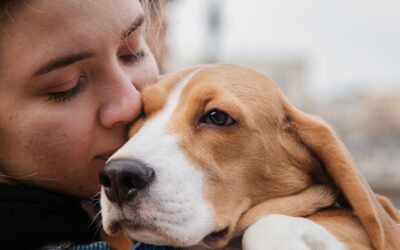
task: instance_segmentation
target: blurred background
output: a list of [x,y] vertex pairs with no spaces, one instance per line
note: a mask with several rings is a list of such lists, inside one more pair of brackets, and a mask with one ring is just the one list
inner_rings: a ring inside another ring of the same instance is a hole
[[332,125],[349,149],[356,163],[375,191],[387,195],[400,207],[400,0],[328,0],[324,1],[314,0],[281,1],[260,0],[170,0],[166,9],[166,21],[165,45],[159,51],[162,57],[161,64],[163,72],[168,72],[195,64],[222,62],[239,64],[253,67],[271,76],[280,86],[291,101],[302,110],[321,116]]

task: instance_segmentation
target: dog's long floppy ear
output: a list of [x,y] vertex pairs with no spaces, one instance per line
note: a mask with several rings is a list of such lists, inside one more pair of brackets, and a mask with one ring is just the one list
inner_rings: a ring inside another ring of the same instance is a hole
[[336,185],[344,194],[369,236],[374,247],[379,250],[400,249],[400,221],[400,217],[391,203],[375,195],[363,177],[355,166],[351,157],[343,144],[327,124],[320,119],[302,112],[295,108],[285,99],[283,104],[287,115],[286,119],[290,126],[290,130],[297,134],[299,141],[318,158]]

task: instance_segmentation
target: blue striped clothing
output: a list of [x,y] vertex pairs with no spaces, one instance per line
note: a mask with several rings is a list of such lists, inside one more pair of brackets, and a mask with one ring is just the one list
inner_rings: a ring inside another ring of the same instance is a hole
[[181,250],[181,248],[177,248],[166,246],[158,246],[148,245],[143,243],[137,242],[139,243],[136,243],[132,250]]

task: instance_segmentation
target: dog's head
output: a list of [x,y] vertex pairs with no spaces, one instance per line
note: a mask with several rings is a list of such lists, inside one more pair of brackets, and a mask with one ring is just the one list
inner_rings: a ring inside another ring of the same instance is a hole
[[298,193],[312,185],[331,181],[342,191],[361,220],[376,248],[392,239],[384,238],[398,227],[381,206],[370,189],[356,169],[344,147],[324,122],[298,111],[289,103],[275,84],[262,74],[242,67],[230,65],[213,65],[188,69],[163,77],[158,84],[149,87],[143,91],[144,114],[130,129],[130,140],[110,158],[100,178],[103,185],[101,202],[104,229],[111,234],[118,224],[133,239],[159,245],[191,246],[202,243],[211,249],[225,246],[234,233],[240,217],[250,208],[266,200]]

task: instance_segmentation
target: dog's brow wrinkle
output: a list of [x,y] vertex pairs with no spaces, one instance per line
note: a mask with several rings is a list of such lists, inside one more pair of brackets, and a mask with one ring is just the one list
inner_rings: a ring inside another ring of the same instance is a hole
[[204,69],[200,68],[192,72],[181,80],[179,84],[177,85],[168,98],[165,112],[166,112],[165,118],[168,120],[172,120],[170,118],[177,106],[178,106],[179,98],[183,90],[190,81],[196,74],[202,70]]

